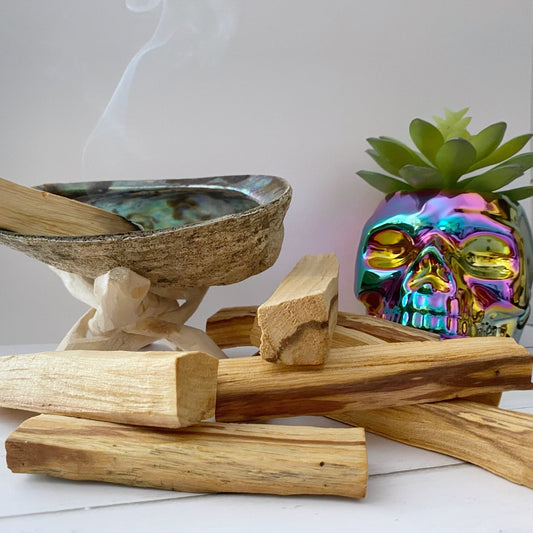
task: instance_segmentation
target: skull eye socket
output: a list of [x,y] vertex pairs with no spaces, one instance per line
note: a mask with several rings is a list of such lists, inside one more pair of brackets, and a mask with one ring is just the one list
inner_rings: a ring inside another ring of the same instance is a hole
[[395,269],[404,265],[411,258],[413,247],[413,242],[410,236],[402,232],[395,229],[384,229],[370,235],[368,240],[364,258],[369,267],[380,269]]
[[509,244],[500,238],[490,235],[476,235],[466,241],[461,247],[461,253],[465,270],[469,273],[479,278],[496,280],[514,278],[517,274],[517,270],[515,256]]

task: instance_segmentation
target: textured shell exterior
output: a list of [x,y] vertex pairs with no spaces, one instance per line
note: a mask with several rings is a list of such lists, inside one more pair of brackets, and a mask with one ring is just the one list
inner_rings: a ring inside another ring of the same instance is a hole
[[183,289],[235,283],[261,272],[273,265],[279,254],[283,240],[283,221],[291,200],[292,190],[286,181],[278,177],[259,175],[141,181],[109,181],[42,185],[40,189],[85,201],[122,193],[126,196],[143,189],[151,191],[175,189],[190,189],[192,193],[209,190],[217,192],[230,190],[248,197],[253,202],[245,202],[245,210],[206,219],[173,227],[120,234],[76,237],[23,235],[0,230],[0,242],[58,269],[82,275],[92,279],[118,266],[127,267],[150,280],[156,293],[166,296],[179,298]]

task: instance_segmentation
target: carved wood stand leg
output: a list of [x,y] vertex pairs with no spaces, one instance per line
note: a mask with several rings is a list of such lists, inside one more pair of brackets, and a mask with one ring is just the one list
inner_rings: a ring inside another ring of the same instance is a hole
[[163,341],[170,349],[187,351],[196,350],[211,354],[219,358],[226,358],[225,354],[202,330],[184,325],[197,309],[207,291],[208,287],[185,289],[178,300],[157,295],[151,292],[150,281],[142,276],[124,267],[118,267],[92,280],[79,275],[53,269],[59,276],[71,294],[91,307],[72,327],[58,346],[57,350],[139,350],[157,341]]

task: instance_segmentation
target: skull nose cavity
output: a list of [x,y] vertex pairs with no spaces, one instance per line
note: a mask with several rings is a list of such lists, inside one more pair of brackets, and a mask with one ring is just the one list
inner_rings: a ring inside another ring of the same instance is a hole
[[438,287],[434,287],[431,283],[425,283],[416,289],[419,293],[429,295],[433,294],[437,288]]
[[420,293],[429,295],[435,292],[452,292],[451,272],[438,252],[434,251],[427,251],[420,255],[418,259],[412,264],[410,275],[407,276],[406,282],[406,286],[409,291],[416,291]]

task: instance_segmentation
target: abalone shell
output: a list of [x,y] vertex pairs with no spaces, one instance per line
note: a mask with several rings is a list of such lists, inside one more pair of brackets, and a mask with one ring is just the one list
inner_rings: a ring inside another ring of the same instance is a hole
[[124,266],[150,279],[154,292],[166,296],[179,298],[183,289],[235,283],[269,268],[278,257],[283,239],[283,220],[290,203],[292,192],[288,183],[281,178],[263,175],[243,175],[202,178],[129,181],[105,181],[45,184],[37,188],[88,203],[115,212],[139,225],[141,229],[132,233],[90,236],[46,236],[26,235],[0,230],[0,242],[61,270],[80,274],[92,279],[117,266]]

